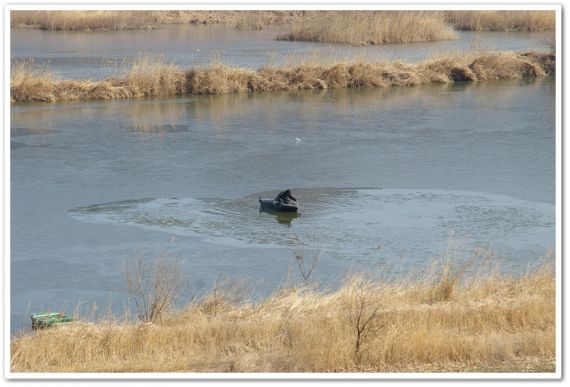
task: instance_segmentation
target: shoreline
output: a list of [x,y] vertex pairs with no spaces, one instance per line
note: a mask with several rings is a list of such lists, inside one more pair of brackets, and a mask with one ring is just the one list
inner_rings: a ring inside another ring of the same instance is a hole
[[207,296],[180,309],[170,311],[155,321],[128,322],[126,318],[111,318],[95,322],[79,321],[20,335],[11,340],[11,372],[380,372],[555,372],[555,303],[556,283],[554,266],[546,260],[535,270],[516,277],[500,274],[485,266],[485,255],[473,273],[449,257],[435,264],[431,273],[388,281],[369,273],[350,277],[336,290],[320,290],[312,284],[301,286],[287,285],[268,297],[256,302],[240,294],[239,289],[216,285]]
[[207,68],[195,68],[183,70],[173,65],[167,65],[158,57],[139,57],[129,72],[122,77],[97,81],[89,80],[56,80],[49,72],[32,68],[26,63],[12,65],[10,87],[11,102],[62,102],[66,101],[127,99],[160,96],[193,95],[212,95],[232,93],[246,93],[260,91],[280,91],[364,87],[385,88],[399,86],[414,86],[436,84],[448,84],[456,82],[476,82],[495,79],[514,79],[554,75],[556,56],[553,52],[513,52],[505,51],[467,55],[456,54],[426,60],[418,64],[411,64],[400,61],[372,63],[360,62],[341,62],[334,64],[306,64],[281,68],[265,67],[255,70],[214,64]]
[[[242,11],[234,10],[204,11],[197,10],[153,11],[59,11],[11,11],[11,27],[18,28],[25,26],[49,31],[60,30],[78,30],[91,31],[157,28],[161,25],[170,24],[225,24],[232,25],[237,29],[259,30],[274,24],[291,25],[293,30],[307,29],[311,30],[325,18],[329,19],[332,25],[342,24],[347,15],[357,23],[350,23],[344,27],[352,28],[360,23],[366,23],[365,19],[370,16],[381,15],[381,24],[400,11],[369,11],[277,10]],[[431,24],[439,29],[449,27],[457,31],[538,31],[553,30],[555,26],[555,16],[553,11],[494,11],[490,10],[472,11],[436,11],[432,10],[422,11],[409,10],[400,13],[411,15],[416,13],[414,24],[424,18],[436,18],[441,20]],[[294,33],[298,37],[305,35],[306,31],[300,34]],[[338,31],[342,35],[346,30]]]

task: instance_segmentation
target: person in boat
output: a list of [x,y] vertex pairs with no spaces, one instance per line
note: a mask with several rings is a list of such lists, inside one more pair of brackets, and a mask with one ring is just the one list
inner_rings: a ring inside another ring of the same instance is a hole
[[283,203],[289,203],[289,200],[293,200],[296,201],[298,200],[294,197],[292,195],[289,189],[286,189],[286,190],[279,193],[275,199],[275,201]]

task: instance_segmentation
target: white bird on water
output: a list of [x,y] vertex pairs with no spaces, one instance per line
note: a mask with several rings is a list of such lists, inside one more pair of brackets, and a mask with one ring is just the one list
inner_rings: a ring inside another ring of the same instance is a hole
[[294,139],[296,140],[296,144],[297,143],[301,142],[301,139],[299,138]]

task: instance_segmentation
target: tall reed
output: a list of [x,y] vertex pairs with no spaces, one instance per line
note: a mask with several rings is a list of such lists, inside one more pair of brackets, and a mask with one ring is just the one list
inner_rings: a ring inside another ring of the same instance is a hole
[[183,23],[206,24],[216,23],[229,24],[239,29],[259,29],[276,24],[292,24],[292,32],[284,37],[293,40],[302,40],[336,42],[344,42],[352,44],[380,44],[375,42],[406,42],[410,41],[448,39],[453,37],[446,24],[457,30],[494,31],[532,31],[553,30],[555,26],[555,11],[497,11],[493,10],[463,11],[303,11],[203,11],[181,10],[157,11],[102,11],[98,10],[82,11],[39,11],[11,11],[11,27],[25,26],[49,30],[89,30],[154,28],[164,24]]
[[552,266],[547,265],[519,277],[501,275],[491,270],[484,275],[466,275],[452,284],[453,290],[446,298],[433,298],[434,291],[441,282],[439,276],[385,280],[367,275],[352,277],[337,291],[316,291],[314,287],[287,287],[256,303],[250,299],[232,299],[232,292],[215,288],[209,296],[165,317],[158,323],[130,323],[117,319],[95,323],[79,322],[20,336],[11,341],[10,367],[13,372],[447,372],[555,372],[555,275]]
[[11,26],[25,25],[34,27],[45,30],[118,30],[141,29],[151,28],[157,25],[157,20],[152,11],[102,11],[11,11]]
[[281,24],[298,20],[304,16],[303,11],[206,11],[180,10],[158,11],[104,11],[100,10],[78,11],[49,11],[40,10],[36,11],[11,11],[10,23],[12,27],[31,27],[46,30],[119,30],[157,28],[161,25],[186,23],[199,24],[231,24],[241,29],[258,29],[270,24]]
[[449,23],[453,25],[456,30],[483,31],[542,31],[555,29],[555,11],[446,11],[446,17]]
[[50,102],[91,99],[113,99],[190,94],[219,94],[243,92],[358,87],[377,87],[410,86],[449,83],[460,81],[478,81],[543,76],[554,73],[556,59],[554,53],[536,53],[493,52],[468,55],[462,54],[448,55],[430,59],[418,64],[411,64],[399,61],[391,63],[344,62],[324,65],[312,63],[280,68],[266,67],[255,70],[231,67],[216,63],[207,68],[196,68],[184,71],[156,56],[142,56],[136,59],[125,77],[98,81],[86,80],[58,80],[45,69],[36,69],[28,63],[19,63],[12,66],[10,88],[12,102],[39,101]]
[[164,62],[164,58],[160,56],[141,54],[133,61],[132,66],[126,75],[125,84],[130,93],[134,96],[163,96],[184,94],[186,90],[186,76],[184,72],[172,64],[168,64]]
[[346,43],[354,45],[371,45],[393,43],[403,43],[452,39],[456,37],[451,27],[445,24],[444,14],[442,12],[424,11],[322,11],[312,13],[312,17],[294,24],[291,31],[287,34],[277,36],[281,40],[294,40],[333,43]]
[[10,76],[11,99],[18,102],[33,101],[50,102],[55,101],[56,97],[53,93],[54,86],[57,82],[54,78],[52,73],[45,68],[39,67],[29,60],[13,64],[10,70],[11,78]]

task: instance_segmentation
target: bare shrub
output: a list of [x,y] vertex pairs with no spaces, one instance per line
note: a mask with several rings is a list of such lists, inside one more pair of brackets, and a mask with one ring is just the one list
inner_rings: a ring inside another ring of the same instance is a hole
[[[321,247],[319,246],[311,249],[304,245],[294,252],[294,258],[300,275],[305,285],[308,286],[311,282],[311,277],[320,259]],[[310,258],[310,263],[308,262]]]
[[378,319],[382,304],[382,300],[377,290],[373,285],[372,276],[359,276],[351,278],[347,285],[345,297],[341,300],[345,316],[354,334],[354,360],[357,365],[361,362],[361,350],[363,345],[378,328]]
[[160,320],[165,312],[172,308],[175,302],[180,296],[181,291],[184,285],[184,273],[177,259],[161,253],[153,262],[147,262],[143,256],[139,256],[132,260],[127,260],[124,265],[123,270],[123,274],[127,285],[128,291],[136,306],[139,320],[146,322],[152,322]]

